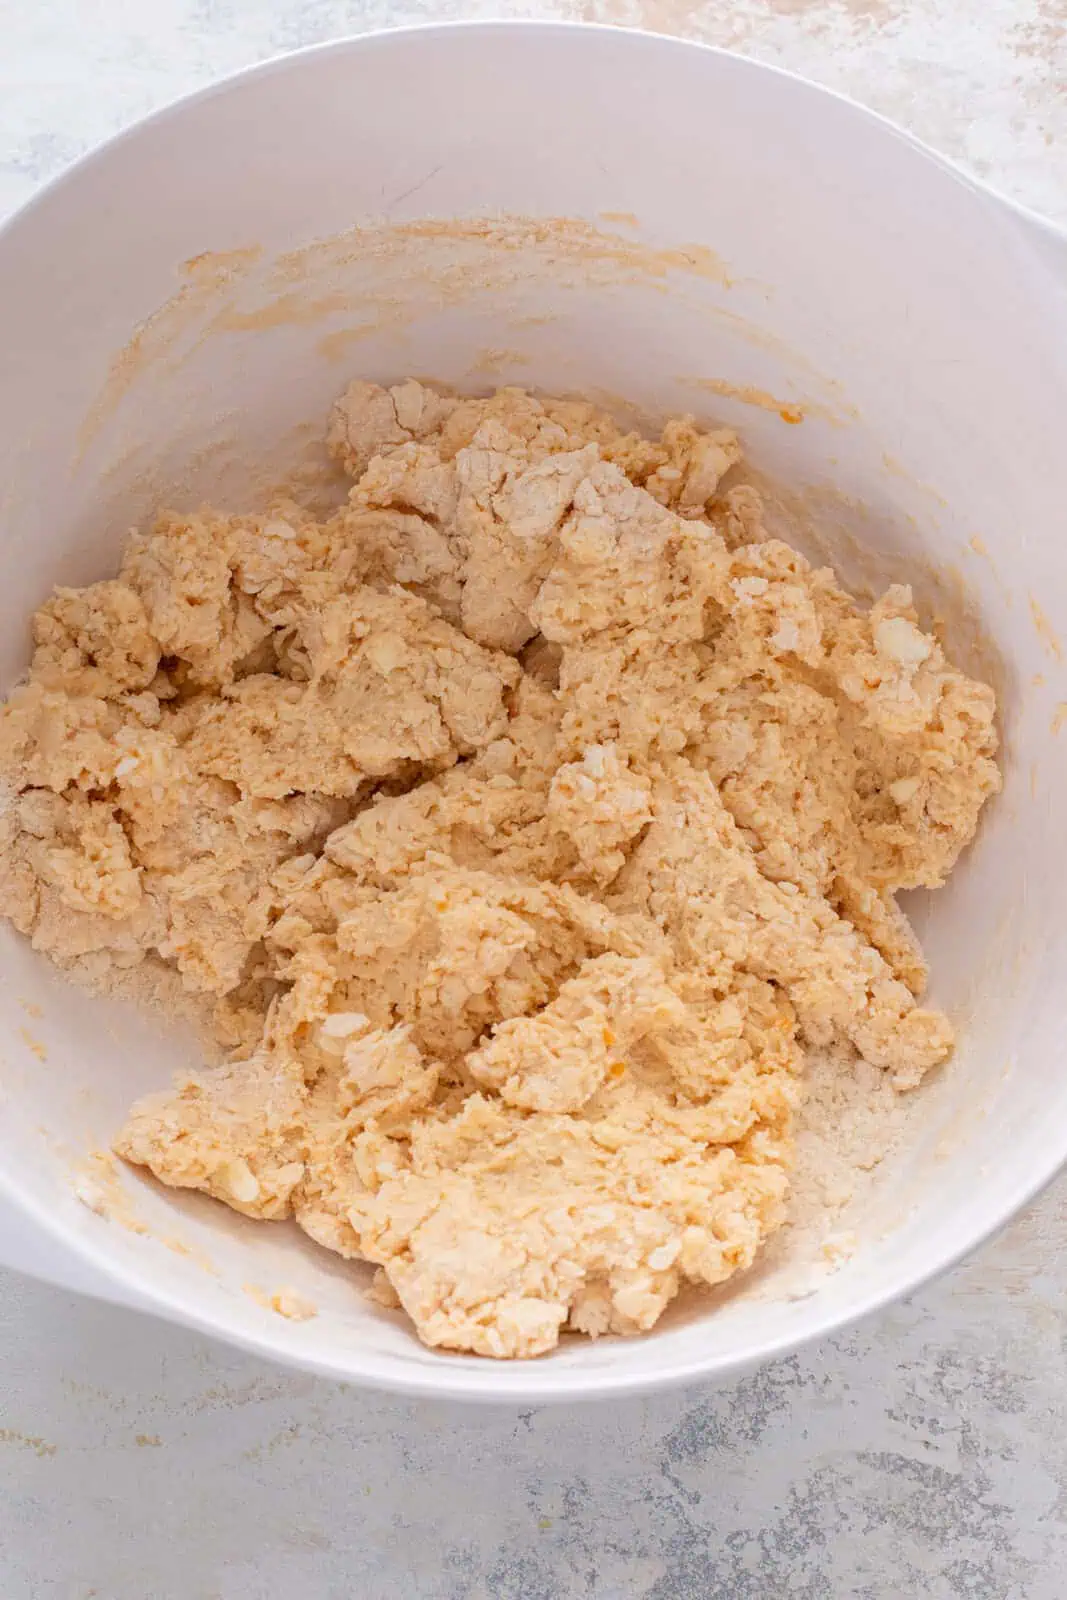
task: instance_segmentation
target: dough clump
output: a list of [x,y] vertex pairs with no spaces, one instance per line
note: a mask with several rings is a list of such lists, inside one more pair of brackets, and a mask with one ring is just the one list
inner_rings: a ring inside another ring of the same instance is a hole
[[0,765],[10,798],[0,814],[0,907],[40,952],[98,977],[161,959],[209,1001],[225,1060],[135,1104],[114,1148],[170,1185],[202,1190],[252,1218],[292,1218],[325,1248],[378,1266],[378,1297],[402,1306],[427,1344],[499,1358],[551,1350],[562,1332],[633,1334],[651,1328],[684,1283],[716,1285],[750,1264],[785,1212],[805,1049],[845,1041],[904,1091],[951,1052],[949,1021],[921,1004],[927,969],[896,892],[942,884],[999,782],[992,690],[955,670],[899,585],[867,611],[763,526],[756,492],[721,482],[741,460],[735,435],[674,419],[655,441],[624,430],[594,406],[505,389],[487,399],[355,382],[333,408],[328,444],[354,481],[347,505],[323,521],[286,502],[261,515],[168,514],[130,538],[117,578],[55,593],[34,617],[32,669],[0,712]]

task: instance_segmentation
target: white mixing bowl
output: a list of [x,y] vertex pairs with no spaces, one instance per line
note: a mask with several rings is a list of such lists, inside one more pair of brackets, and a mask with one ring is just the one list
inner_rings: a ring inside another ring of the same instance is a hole
[[[947,889],[913,908],[934,970],[934,996],[960,1023],[957,1057],[927,1090],[917,1136],[878,1175],[851,1257],[801,1295],[772,1275],[707,1310],[697,1302],[639,1341],[570,1342],[538,1363],[504,1365],[434,1353],[356,1290],[359,1272],[318,1251],[287,1225],[261,1225],[129,1176],[87,1179],[84,1158],[107,1143],[133,1097],[163,1083],[194,1046],[126,1006],[80,994],[4,926],[0,1148],[0,1259],[49,1279],[171,1318],[306,1368],[408,1393],[530,1402],[619,1393],[729,1373],[797,1346],[907,1291],[966,1251],[1037,1191],[1067,1157],[1067,1075],[1061,1065],[1067,950],[1067,733],[1054,735],[1067,684],[1059,637],[1067,638],[1067,239],[954,170],[884,121],[790,76],[708,49],[628,32],[524,23],[418,29],[326,45],[250,71],[142,123],[55,182],[0,233],[0,543],[4,573],[0,684],[9,688],[28,660],[27,617],[55,582],[81,583],[112,572],[128,526],[157,501],[244,503],[296,469],[312,470],[327,405],[352,376],[424,375],[480,390],[500,382],[627,397],[653,414],[689,410],[738,425],[756,466],[799,491],[848,581],[913,580],[926,610],[944,616],[956,654],[994,676],[1004,712],[1006,787]],[[313,1321],[288,1323],[257,1300],[285,1282],[318,1304]]]

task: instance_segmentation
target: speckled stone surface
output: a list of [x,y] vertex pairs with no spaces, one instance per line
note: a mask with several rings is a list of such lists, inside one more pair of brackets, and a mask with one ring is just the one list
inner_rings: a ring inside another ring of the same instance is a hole
[[[0,1598],[7,1600],[627,1600],[1063,1600],[1067,1585],[1067,1191],[1063,1183],[976,1258],[919,1296],[851,1333],[727,1388],[599,1407],[486,1413],[403,1403],[279,1371],[184,1332],[0,1275]],[[420,0],[0,0],[0,215],[80,151],[167,99],[248,62],[306,43],[385,24],[462,15],[578,16],[680,32],[788,66],[871,104],[1028,204],[1067,221],[1067,0],[593,0],[534,5]]]

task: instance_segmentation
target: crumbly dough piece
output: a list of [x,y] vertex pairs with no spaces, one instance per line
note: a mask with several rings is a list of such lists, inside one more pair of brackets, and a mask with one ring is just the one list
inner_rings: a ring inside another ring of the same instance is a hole
[[764,531],[756,492],[721,482],[741,461],[736,436],[675,418],[655,441],[624,430],[594,406],[505,389],[485,400],[357,381],[335,405],[327,442],[354,481],[348,504],[324,521],[282,502],[265,515],[166,515],[130,539],[118,577],[54,595],[35,616],[32,669],[0,712],[0,909],[53,960],[100,975],[161,957],[212,1002],[226,1060],[136,1104],[115,1149],[173,1186],[201,1189],[252,1218],[293,1218],[324,1247],[378,1267],[377,1299],[404,1309],[427,1344],[503,1358],[550,1351],[563,1332],[632,1334],[651,1327],[683,1283],[718,1284],[749,1264],[785,1214],[805,1047],[846,1042],[904,1091],[952,1049],[948,1020],[920,1004],[927,969],[895,893],[943,882],[999,783],[992,691],[955,670],[899,586],[864,613],[833,579]]

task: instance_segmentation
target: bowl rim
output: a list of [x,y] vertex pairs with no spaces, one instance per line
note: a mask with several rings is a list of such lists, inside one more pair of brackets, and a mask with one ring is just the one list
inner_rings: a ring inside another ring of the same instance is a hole
[[[295,1349],[288,1343],[198,1309],[195,1295],[155,1286],[137,1270],[114,1258],[91,1238],[74,1234],[38,1201],[20,1191],[0,1165],[0,1200],[102,1278],[98,1297],[175,1322],[287,1367],[405,1397],[512,1405],[602,1400],[654,1393],[699,1382],[720,1384],[762,1365],[800,1351],[837,1332],[857,1326],[881,1310],[935,1281],[999,1232],[1044,1191],[1067,1163],[1067,1138],[1062,1153],[1022,1173],[996,1215],[981,1221],[964,1242],[924,1267],[859,1296],[851,1307],[826,1314],[803,1330],[758,1342],[740,1354],[668,1361],[638,1371],[556,1365],[551,1357],[527,1362],[488,1362],[483,1358],[433,1351],[434,1362],[408,1368],[394,1356],[368,1353],[367,1359],[341,1360]],[[414,23],[343,36],[268,57],[180,95],[89,149],[44,183],[0,223],[0,245],[94,167],[151,127],[179,119],[198,104],[232,92],[246,81],[283,74],[314,58],[389,48],[410,39],[466,33],[486,37],[524,32],[608,37],[636,50],[654,48],[713,56],[728,70],[784,80],[807,95],[836,101],[843,109],[875,126],[953,182],[1013,214],[1033,232],[1067,252],[1067,229],[995,189],[879,112],[791,70],[693,39],[612,24],[527,18]]]

